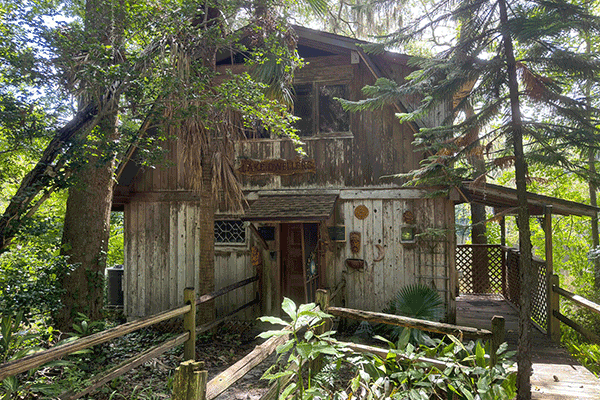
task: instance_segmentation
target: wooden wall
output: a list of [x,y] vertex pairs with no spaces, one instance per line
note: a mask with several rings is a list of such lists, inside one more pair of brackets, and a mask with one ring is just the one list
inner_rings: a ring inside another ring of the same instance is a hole
[[134,201],[125,206],[125,265],[124,269],[125,313],[130,319],[150,315],[183,304],[183,291],[185,287],[198,287],[198,267],[200,260],[199,245],[199,226],[201,215],[198,207],[190,203]]
[[[455,274],[454,259],[455,248],[454,239],[454,210],[447,198],[417,199],[411,194],[403,198],[402,190],[395,192],[389,191],[379,191],[379,193],[359,192],[352,193],[342,192],[340,196],[340,217],[337,223],[343,223],[346,228],[346,243],[336,244],[334,252],[327,254],[326,279],[327,285],[332,287],[342,279],[346,278],[346,303],[347,307],[375,311],[381,311],[401,287],[413,283],[423,283],[438,290],[447,304],[449,319],[455,314],[453,279]],[[414,212],[417,233],[423,233],[430,228],[444,230],[443,235],[434,241],[425,236],[418,238],[416,244],[403,245],[400,240],[400,228],[403,224],[402,213],[408,210]],[[358,254],[351,253],[348,236],[353,231],[361,232],[361,248]],[[365,259],[367,267],[364,271],[358,271],[345,267],[346,258]],[[368,207],[369,215],[363,221],[355,217],[354,210],[359,204]],[[381,245],[385,250],[385,257],[380,261],[373,261],[381,254],[375,245]]]
[[[250,245],[238,246],[227,246],[215,244],[215,288],[219,289],[251,277],[256,275],[256,270],[252,264],[249,249]],[[239,288],[215,300],[215,306],[217,318],[227,314],[255,299],[258,291],[258,283],[256,282],[241,288]],[[260,314],[257,305],[236,315],[237,319],[251,320],[257,318]]]

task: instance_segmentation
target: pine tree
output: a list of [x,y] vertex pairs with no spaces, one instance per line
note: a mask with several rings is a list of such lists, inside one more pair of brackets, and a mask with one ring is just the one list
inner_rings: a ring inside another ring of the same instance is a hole
[[[434,57],[412,59],[416,70],[405,84],[400,85],[382,78],[373,86],[363,89],[369,99],[357,102],[342,102],[347,109],[353,111],[376,107],[406,96],[419,96],[423,99],[412,112],[399,116],[401,121],[414,119],[441,108],[446,110],[446,119],[442,126],[420,130],[415,142],[430,155],[423,167],[404,176],[412,184],[457,184],[471,175],[471,166],[465,160],[474,153],[488,153],[488,168],[514,166],[518,200],[518,223],[521,253],[521,278],[518,366],[518,399],[530,399],[531,358],[530,354],[531,306],[530,290],[535,281],[531,263],[531,246],[527,200],[527,162],[559,164],[567,170],[586,175],[586,163],[575,163],[571,156],[575,150],[597,151],[597,109],[586,103],[585,97],[571,86],[572,81],[585,80],[597,85],[600,63],[596,54],[589,54],[565,45],[566,38],[575,38],[583,32],[593,35],[600,31],[600,19],[579,5],[561,0],[465,0],[457,2],[442,0],[435,3],[432,10],[386,38],[386,44],[400,45],[426,33],[428,29],[458,25],[460,33],[448,49]],[[470,105],[475,105],[475,113],[466,113]],[[473,129],[480,129],[479,137],[472,137]],[[373,51],[382,48],[374,45]]]

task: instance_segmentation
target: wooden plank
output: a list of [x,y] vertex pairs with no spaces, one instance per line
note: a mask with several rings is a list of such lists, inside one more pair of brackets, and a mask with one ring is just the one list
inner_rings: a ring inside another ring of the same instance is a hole
[[[177,248],[173,250],[177,251],[177,265],[173,267],[177,268],[177,277],[178,285],[177,285],[181,292],[178,297],[183,295],[183,288],[187,287],[186,270],[186,248],[185,215],[185,209],[183,203],[176,203],[175,217],[176,219]],[[181,297],[181,302],[184,299]]]
[[597,314],[600,314],[600,305],[597,304],[583,297],[570,292],[558,286],[553,286],[552,289],[557,293],[568,299],[576,304],[585,308]]
[[207,294],[201,296],[197,299],[196,304],[200,304],[214,299],[224,295],[236,289],[247,285],[258,280],[258,275],[243,280],[227,286],[211,293]]
[[169,287],[169,299],[170,307],[177,303],[178,294],[183,291],[183,288],[179,288],[177,276],[178,271],[177,264],[177,240],[178,242],[176,203],[169,203],[168,208],[168,214],[169,218],[168,222],[169,226],[168,235],[169,244],[168,249],[168,261],[169,279],[168,283]]
[[383,260],[376,262],[375,261],[379,255],[379,252],[377,246],[385,246],[384,237],[385,233],[384,216],[383,217],[384,210],[383,201],[379,199],[377,200],[373,200],[373,216],[372,220],[373,222],[372,243],[370,247],[373,278],[372,282],[373,292],[376,299],[371,308],[379,311],[384,308],[386,302],[390,299],[387,298],[392,295],[384,290],[384,284],[387,274]]
[[236,382],[248,372],[263,361],[280,345],[286,342],[289,338],[289,334],[281,336],[272,337],[260,345],[242,359],[212,379],[207,385],[207,400],[211,400],[215,398]]
[[139,258],[138,256],[137,275],[137,295],[135,299],[136,304],[134,317],[139,317],[143,315],[147,315],[145,312],[146,297],[145,296],[145,286],[146,268],[148,267],[145,249],[147,245],[146,240],[146,233],[147,233],[144,221],[146,217],[145,210],[146,212],[146,204],[141,204],[138,208],[138,232],[139,230],[138,250]]
[[[380,358],[385,361],[390,351],[379,347],[360,344],[349,342],[339,342],[337,343],[343,346],[349,348],[355,352],[371,354],[376,356]],[[451,366],[454,367],[456,366],[460,368],[469,368],[468,366],[464,366],[457,364],[447,363],[435,359],[424,357],[418,358],[410,358],[411,362],[418,362],[425,363],[437,368],[442,371]],[[401,359],[407,360],[410,359],[404,356],[397,354],[397,357]]]
[[333,315],[376,323],[383,323],[392,325],[401,326],[442,334],[450,334],[459,337],[466,336],[485,339],[491,338],[492,332],[486,329],[480,329],[435,322],[406,317],[381,313],[337,307],[331,307],[326,311]]
[[211,322],[206,323],[197,327],[196,328],[196,333],[198,334],[212,329],[223,323],[228,320],[229,320],[238,313],[247,309],[248,309],[254,305],[260,303],[260,299],[256,298],[255,299],[241,306],[219,319]]
[[190,304],[170,310],[151,316],[133,321],[89,336],[30,355],[23,358],[0,365],[0,381],[10,376],[36,368],[46,363],[60,358],[71,353],[97,345],[125,335],[126,334],[158,323],[189,312],[191,308]]
[[189,333],[186,332],[159,345],[153,347],[143,352],[120,363],[114,367],[101,374],[92,377],[87,383],[88,386],[83,390],[76,393],[72,390],[65,392],[57,398],[61,400],[75,400],[95,391],[96,389],[131,370],[137,367],[175,347],[182,344],[188,339]]

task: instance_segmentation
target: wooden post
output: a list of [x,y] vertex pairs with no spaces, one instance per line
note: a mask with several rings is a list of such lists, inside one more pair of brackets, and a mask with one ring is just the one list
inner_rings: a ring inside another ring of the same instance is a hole
[[193,360],[188,360],[181,363],[179,367],[176,368],[173,383],[173,393],[172,400],[206,400],[207,372],[204,368],[204,362],[196,362]]
[[553,274],[550,278],[549,286],[548,288],[550,295],[550,300],[548,306],[550,316],[548,324],[548,333],[552,341],[559,343],[561,339],[560,326],[560,322],[554,315],[553,310],[560,311],[560,295],[553,290],[553,286],[559,286],[559,278],[557,274]]
[[551,338],[551,320],[553,319],[551,303],[552,303],[552,285],[551,278],[554,273],[553,268],[553,250],[552,227],[552,205],[548,205],[544,207],[544,220],[545,244],[546,287],[547,291],[546,295],[547,315],[546,317],[547,321],[547,333]]
[[184,288],[184,300],[185,304],[191,305],[191,310],[184,315],[184,331],[188,331],[190,335],[188,340],[184,344],[184,360],[195,360],[196,326],[196,303],[195,288]]
[[497,364],[498,359],[497,355],[497,351],[500,346],[505,340],[505,321],[504,317],[500,316],[494,316],[491,321],[492,325],[492,335],[490,350],[491,348],[490,361],[490,366],[492,367]]
[[503,215],[499,223],[500,224],[501,232],[501,244],[502,246],[506,246],[506,225],[505,218]]

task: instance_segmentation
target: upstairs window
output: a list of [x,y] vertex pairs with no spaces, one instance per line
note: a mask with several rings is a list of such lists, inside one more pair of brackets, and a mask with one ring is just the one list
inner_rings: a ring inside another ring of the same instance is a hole
[[243,221],[239,220],[215,220],[214,224],[214,228],[215,244],[246,244],[246,231],[245,226]]
[[295,123],[300,136],[307,137],[323,134],[330,134],[350,131],[349,114],[342,109],[341,104],[334,98],[346,98],[347,90],[347,85],[336,84],[310,83],[310,84],[294,85],[294,115],[302,119]]

